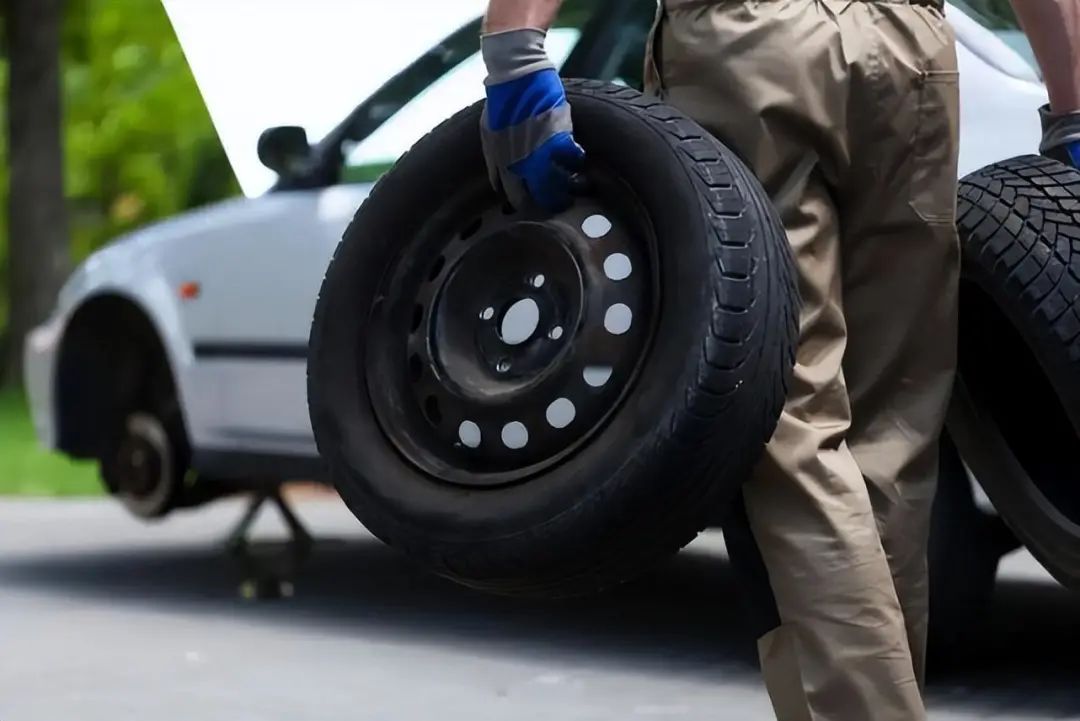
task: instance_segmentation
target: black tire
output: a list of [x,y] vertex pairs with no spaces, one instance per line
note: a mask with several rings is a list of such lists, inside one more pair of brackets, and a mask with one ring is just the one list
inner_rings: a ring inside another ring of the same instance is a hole
[[1080,427],[1080,172],[1049,158],[1025,156],[995,164],[962,179],[959,192],[958,223],[963,250],[959,375],[948,423],[951,436],[995,507],[1024,544],[1057,579],[1069,587],[1080,588],[1080,490],[1074,481],[1080,474],[1076,429]]
[[474,587],[507,594],[557,596],[584,594],[629,578],[691,541],[738,488],[775,428],[793,363],[797,324],[797,293],[787,239],[758,182],[733,154],[681,113],[632,89],[589,81],[567,82],[577,136],[593,162],[601,161],[631,188],[650,219],[658,239],[660,296],[654,337],[635,383],[590,442],[538,475],[495,488],[464,488],[423,474],[389,443],[373,410],[364,371],[365,330],[383,278],[400,257],[399,246],[442,210],[443,200],[463,184],[486,177],[478,134],[480,104],[462,111],[426,136],[381,180],[348,229],[325,276],[310,341],[309,400],[313,428],[329,473],[352,512],[376,535],[444,576]]
[[975,502],[971,480],[951,439],[946,432],[942,437],[938,488],[933,508],[929,553],[930,601],[929,640],[931,656],[937,664],[963,659],[965,650],[973,647],[971,643],[984,630],[1001,557],[1017,547],[1018,542],[999,516],[983,511]]

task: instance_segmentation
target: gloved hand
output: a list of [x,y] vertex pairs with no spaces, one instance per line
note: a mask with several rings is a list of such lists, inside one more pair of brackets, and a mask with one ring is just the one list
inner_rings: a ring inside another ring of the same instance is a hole
[[547,212],[560,212],[572,203],[572,176],[583,167],[584,151],[573,139],[570,109],[562,82],[544,49],[545,31],[528,28],[484,35],[481,40],[481,50],[488,72],[485,84],[487,99],[481,121],[481,136],[490,179],[496,190],[501,190],[515,208],[522,208],[529,198]]
[[1044,105],[1040,110],[1043,132],[1043,137],[1040,146],[1040,153],[1080,169],[1080,111],[1056,115],[1052,113],[1049,105]]

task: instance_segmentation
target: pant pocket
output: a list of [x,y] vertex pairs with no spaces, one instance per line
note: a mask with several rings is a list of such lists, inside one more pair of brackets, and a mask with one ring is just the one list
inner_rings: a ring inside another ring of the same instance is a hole
[[910,206],[927,223],[955,223],[958,150],[959,140],[959,91],[958,72],[950,70],[923,71],[917,79],[917,110],[916,127],[912,145],[912,162]]

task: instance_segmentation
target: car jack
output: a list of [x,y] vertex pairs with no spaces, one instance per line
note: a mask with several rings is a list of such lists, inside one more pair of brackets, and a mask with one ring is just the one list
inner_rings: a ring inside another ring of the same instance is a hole
[[[238,561],[243,579],[239,587],[239,595],[246,600],[265,600],[291,597],[294,593],[294,579],[299,568],[309,556],[315,540],[289,505],[279,489],[257,491],[252,497],[244,513],[225,541],[226,551]],[[262,509],[269,502],[276,506],[289,531],[289,537],[283,544],[278,542],[253,543],[249,537],[250,532]]]

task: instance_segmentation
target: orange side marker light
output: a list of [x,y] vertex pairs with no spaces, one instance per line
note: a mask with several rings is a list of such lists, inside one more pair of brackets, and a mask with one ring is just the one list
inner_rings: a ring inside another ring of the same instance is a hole
[[182,283],[179,287],[179,295],[182,300],[193,300],[198,298],[201,292],[201,287],[199,283],[190,281]]

